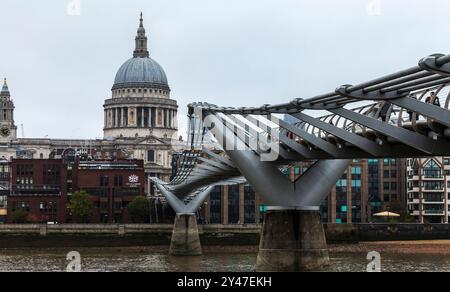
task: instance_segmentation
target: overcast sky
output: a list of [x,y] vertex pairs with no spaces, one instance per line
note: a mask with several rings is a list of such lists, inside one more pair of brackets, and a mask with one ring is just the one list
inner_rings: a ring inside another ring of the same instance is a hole
[[[122,63],[131,57],[138,23],[139,12],[143,11],[150,42],[150,55],[165,68],[172,91],[172,96],[180,105],[180,130],[185,131],[186,104],[196,101],[205,101],[226,106],[254,106],[287,101],[299,97],[305,98],[330,91],[342,84],[356,83],[415,65],[419,59],[433,53],[450,53],[450,25],[449,21],[450,1],[446,0],[252,0],[30,0],[0,0],[0,78],[7,77],[16,108],[16,125],[24,125],[26,137],[77,138],[97,138],[102,136],[104,100],[110,97],[115,74]],[[76,9],[67,10],[69,2],[81,1],[81,14],[76,17]]]

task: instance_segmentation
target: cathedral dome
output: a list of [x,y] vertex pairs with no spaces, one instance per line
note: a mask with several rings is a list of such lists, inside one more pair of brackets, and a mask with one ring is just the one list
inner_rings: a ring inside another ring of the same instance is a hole
[[166,75],[162,67],[154,60],[148,57],[133,57],[125,62],[118,71],[115,78],[113,89],[136,87],[145,87],[169,90],[169,87]]
[[112,89],[115,90],[117,89],[138,87],[162,89],[165,90],[170,90],[165,72],[161,66],[156,61],[149,57],[149,53],[147,44],[148,40],[143,23],[143,18],[141,13],[140,23],[135,40],[136,49],[135,50],[132,58],[128,60],[121,66],[116,75],[114,84]]

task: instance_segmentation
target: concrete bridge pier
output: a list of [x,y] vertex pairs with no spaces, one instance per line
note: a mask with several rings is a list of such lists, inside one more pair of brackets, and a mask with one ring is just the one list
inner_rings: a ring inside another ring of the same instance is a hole
[[154,180],[156,186],[165,197],[170,205],[175,210],[176,214],[169,253],[170,255],[177,256],[198,256],[202,255],[202,251],[198,228],[196,215],[195,214],[201,205],[207,198],[213,189],[215,187],[211,186],[207,187],[197,193],[190,202],[186,203],[184,198],[177,197],[173,192],[173,190],[169,190],[160,180]]
[[195,214],[182,214],[178,213],[175,219],[171,242],[169,254],[173,256],[198,256],[202,255],[202,250],[197,223],[197,220]]
[[321,221],[319,208],[293,208],[273,207],[268,209],[262,229],[259,251],[256,267],[257,272],[286,272],[315,271],[329,264],[329,257],[324,229]]

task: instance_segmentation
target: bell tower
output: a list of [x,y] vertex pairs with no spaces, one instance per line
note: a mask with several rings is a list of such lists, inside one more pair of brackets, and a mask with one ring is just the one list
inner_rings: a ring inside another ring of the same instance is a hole
[[11,100],[11,96],[8,87],[6,77],[4,83],[0,92],[0,142],[8,142],[17,138],[17,128],[14,121],[14,109],[15,109],[13,101]]

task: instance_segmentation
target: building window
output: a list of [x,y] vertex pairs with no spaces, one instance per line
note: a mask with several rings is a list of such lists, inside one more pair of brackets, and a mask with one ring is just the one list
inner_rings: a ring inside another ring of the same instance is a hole
[[228,198],[228,205],[229,209],[228,218],[228,223],[231,224],[238,224],[240,220],[239,211],[240,195],[240,191],[239,193],[240,186],[238,185],[234,185],[229,187]]
[[450,159],[444,159],[444,165],[450,165]]
[[147,157],[147,161],[150,162],[155,162],[155,151],[153,150],[148,150]]
[[391,170],[391,178],[396,178],[397,176],[397,171],[395,170]]
[[123,205],[122,202],[114,202],[114,209],[117,210],[121,210],[123,209]]
[[443,190],[444,188],[444,183],[442,182],[425,181],[424,183],[423,181],[423,188],[426,190]]
[[123,176],[119,175],[116,175],[114,178],[114,184],[116,187],[120,187],[123,186]]
[[384,178],[389,178],[390,177],[390,173],[389,170],[384,170],[383,175]]
[[109,177],[107,176],[101,176],[100,179],[100,186],[105,187],[109,186]]
[[244,223],[248,224],[252,224],[256,223],[255,218],[255,209],[256,205],[255,198],[255,193],[253,189],[252,189],[250,185],[246,185],[244,188],[245,196],[244,194],[245,200],[244,206],[245,212],[245,216]]
[[28,202],[14,202],[12,209],[13,213],[14,212],[18,210],[23,210],[29,212],[30,210],[30,206]]
[[222,222],[221,216],[222,212],[222,187],[218,186],[216,186],[212,192],[210,196],[210,223],[213,224],[221,224]]
[[431,159],[430,161],[425,164],[424,169],[424,176],[427,178],[440,178],[442,177],[442,173],[441,168],[437,162],[435,160]]
[[360,168],[362,167],[352,167],[352,174],[361,174],[362,169]]

